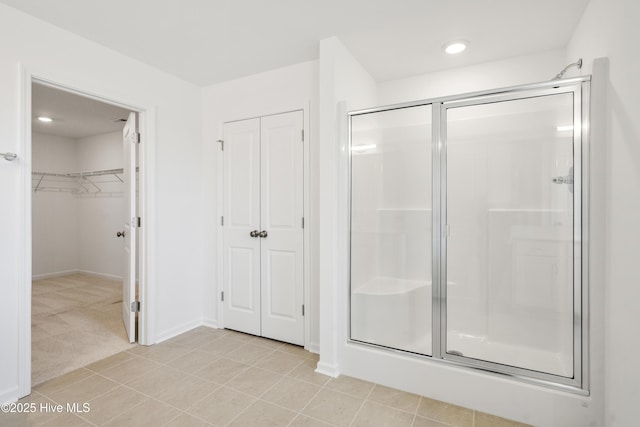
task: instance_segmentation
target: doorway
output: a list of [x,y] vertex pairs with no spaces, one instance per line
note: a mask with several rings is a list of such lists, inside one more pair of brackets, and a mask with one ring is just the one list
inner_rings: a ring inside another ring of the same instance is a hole
[[[136,120],[138,113],[131,109],[33,79],[31,83],[31,198],[32,216],[31,383],[37,384],[129,348],[136,339],[137,289],[138,267],[141,252],[136,250],[136,235],[140,232],[138,216],[133,220],[130,212],[137,212],[139,203],[136,171],[142,166],[136,162],[138,145]],[[124,150],[132,146],[132,138],[136,138],[132,150]],[[126,258],[127,247],[131,256]]]

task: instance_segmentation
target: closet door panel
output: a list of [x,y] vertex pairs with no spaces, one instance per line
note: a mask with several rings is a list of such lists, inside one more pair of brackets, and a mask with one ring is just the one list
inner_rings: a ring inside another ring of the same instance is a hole
[[123,170],[125,210],[124,215],[124,263],[122,315],[129,342],[136,342],[136,313],[131,307],[136,298],[136,276],[137,232],[136,224],[137,212],[135,200],[136,194],[136,177],[135,173],[137,148],[138,143],[137,134],[137,114],[131,112],[123,130]]
[[224,327],[248,333],[259,335],[261,330],[260,308],[260,238],[251,236],[251,232],[260,229],[260,118],[224,124],[224,191],[223,288],[225,295],[223,305]]
[[295,111],[261,118],[261,229],[266,236],[261,238],[262,323],[262,336],[297,344],[304,345],[304,326],[302,314],[303,294],[303,231],[302,227],[303,209],[303,111]]

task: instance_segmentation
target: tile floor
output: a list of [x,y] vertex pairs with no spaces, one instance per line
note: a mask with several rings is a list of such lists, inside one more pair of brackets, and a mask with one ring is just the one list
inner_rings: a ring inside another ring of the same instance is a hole
[[32,384],[39,384],[48,379],[56,377],[132,347],[128,341],[121,317],[122,285],[120,281],[84,274],[73,274],[65,276],[32,281]]
[[[314,372],[318,357],[299,347],[232,331],[201,327],[151,347],[137,346],[34,387],[32,394],[19,402],[37,407],[36,413],[22,415],[0,414],[0,426],[36,425],[73,427],[78,426],[352,426],[434,427],[455,426],[482,427],[515,427],[524,425],[486,414],[344,376],[334,379]],[[88,404],[89,412],[47,413],[39,409],[71,403]]]

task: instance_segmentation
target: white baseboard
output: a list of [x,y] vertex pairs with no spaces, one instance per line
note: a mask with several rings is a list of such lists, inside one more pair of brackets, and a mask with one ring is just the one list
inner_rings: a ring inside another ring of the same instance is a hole
[[340,373],[337,365],[332,365],[322,362],[318,362],[317,367],[314,372],[336,378],[340,376]]
[[37,280],[53,278],[67,276],[67,275],[76,274],[80,273],[98,277],[121,281],[123,276],[118,276],[109,274],[105,274],[86,270],[74,269],[73,270],[69,270],[57,272],[40,274],[32,276],[32,280]]
[[16,402],[18,399],[18,388],[17,386],[6,390],[0,391],[0,404]]
[[201,319],[190,321],[183,324],[160,333],[157,335],[156,344],[160,343],[174,337],[191,330],[197,327],[202,325],[203,323]]
[[36,275],[32,275],[32,280],[36,280],[53,278],[60,277],[80,272],[79,270],[75,269],[71,270],[61,271],[57,272],[40,274]]
[[216,329],[218,329],[218,324],[217,319],[209,318],[204,318],[203,321],[202,325],[205,326]]
[[98,277],[121,281],[123,280],[123,277],[121,276],[114,275],[95,272],[91,271],[83,270],[77,270],[78,273],[80,273]]

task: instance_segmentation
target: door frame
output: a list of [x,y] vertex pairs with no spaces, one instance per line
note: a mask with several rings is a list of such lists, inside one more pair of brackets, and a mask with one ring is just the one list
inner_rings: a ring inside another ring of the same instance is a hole
[[[305,313],[303,317],[304,327],[304,348],[315,353],[319,353],[319,344],[310,342],[311,330],[311,318],[314,313],[311,308],[310,287],[310,272],[311,268],[310,247],[310,241],[312,224],[315,224],[315,218],[311,218],[310,201],[310,144],[311,140],[310,123],[310,101],[303,104],[292,105],[281,108],[274,108],[258,114],[249,114],[245,116],[224,118],[218,122],[218,141],[224,140],[224,123],[251,119],[299,111],[303,111],[303,129],[304,133],[303,150],[303,216],[305,220],[303,231],[303,301],[305,308]],[[218,238],[217,245],[217,291],[216,295],[217,303],[217,328],[224,328],[223,303],[220,297],[220,293],[223,289],[224,282],[223,275],[223,243],[224,229],[220,220],[224,213],[224,165],[222,152],[219,145],[216,149],[217,159],[216,163],[217,169],[216,175],[217,179],[217,218],[216,216]]]
[[20,259],[20,265],[18,321],[18,390],[20,398],[31,393],[31,302],[32,280],[32,198],[31,183],[32,165],[31,161],[32,149],[32,84],[36,83],[129,110],[138,114],[139,122],[139,132],[141,136],[138,161],[140,167],[138,188],[139,216],[144,218],[144,225],[138,229],[139,254],[138,259],[139,281],[138,290],[140,305],[138,316],[138,344],[149,345],[155,341],[155,305],[152,296],[154,294],[155,270],[154,229],[156,221],[155,211],[151,208],[155,205],[155,183],[153,179],[155,167],[155,142],[156,114],[155,107],[146,107],[134,106],[106,95],[99,94],[40,75],[34,74],[20,63],[19,124],[18,144],[23,155],[19,190],[20,198],[18,209],[24,212],[18,225],[19,234],[24,244]]

